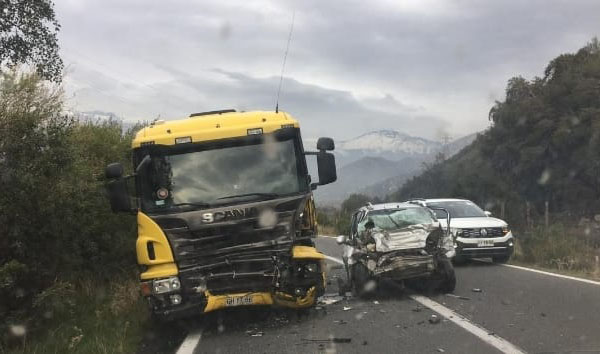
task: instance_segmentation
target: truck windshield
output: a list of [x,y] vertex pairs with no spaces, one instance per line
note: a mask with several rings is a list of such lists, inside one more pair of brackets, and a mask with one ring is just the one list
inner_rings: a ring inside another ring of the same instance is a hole
[[229,140],[226,144],[213,143],[209,145],[200,144],[184,149],[178,147],[169,149],[162,148],[151,154],[151,162],[144,167],[138,177],[138,185],[141,190],[142,208],[147,211],[154,211],[204,208],[223,204],[267,199],[306,191],[308,185],[306,169],[301,151],[295,139],[277,140],[272,136],[266,135],[264,137],[251,139],[240,138],[238,142]]

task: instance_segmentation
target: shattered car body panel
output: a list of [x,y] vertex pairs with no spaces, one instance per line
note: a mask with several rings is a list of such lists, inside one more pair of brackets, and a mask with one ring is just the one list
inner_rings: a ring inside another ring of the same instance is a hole
[[414,225],[411,225],[405,228],[391,232],[384,231],[375,233],[373,237],[376,243],[376,248],[378,252],[386,252],[407,249],[416,249],[425,248],[426,240],[429,235],[436,228],[431,224],[418,224]]
[[449,233],[444,232],[431,210],[420,206],[404,204],[387,205],[383,204],[359,209],[353,216],[351,227],[351,237],[344,242],[343,256],[351,283],[357,284],[363,282],[368,278],[384,277],[396,280],[401,280],[442,275],[442,268],[446,269],[449,262],[448,258],[454,254],[454,244]]

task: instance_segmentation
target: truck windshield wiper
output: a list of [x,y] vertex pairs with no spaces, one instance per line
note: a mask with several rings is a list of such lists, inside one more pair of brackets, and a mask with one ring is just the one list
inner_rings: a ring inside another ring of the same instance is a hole
[[199,208],[207,208],[211,207],[211,204],[208,203],[198,202],[193,203],[189,202],[186,202],[182,203],[173,204],[170,206],[174,207],[189,206]]
[[272,199],[270,198],[275,198],[279,195],[275,193],[247,193],[249,194],[244,194],[228,196],[219,198],[216,200],[229,199],[241,197],[246,197],[253,196],[267,198]]

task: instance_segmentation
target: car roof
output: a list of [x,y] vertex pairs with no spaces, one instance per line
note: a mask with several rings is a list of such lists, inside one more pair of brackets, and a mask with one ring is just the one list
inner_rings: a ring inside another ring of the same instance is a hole
[[425,199],[424,201],[427,203],[443,202],[462,201],[470,201],[466,199],[454,198],[437,198],[435,199]]
[[421,206],[406,202],[401,202],[393,203],[395,202],[390,202],[388,203],[374,204],[370,204],[370,203],[358,209],[359,210],[373,211],[376,210],[394,209],[405,208],[410,208],[421,207]]
[[411,199],[407,202],[419,202],[428,203],[445,202],[462,201],[466,201],[471,202],[471,201],[467,199],[455,198],[436,198],[428,199],[414,198],[416,199]]

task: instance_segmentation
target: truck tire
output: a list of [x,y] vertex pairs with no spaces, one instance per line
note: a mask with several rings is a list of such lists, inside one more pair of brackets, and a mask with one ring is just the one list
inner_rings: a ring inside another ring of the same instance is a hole
[[447,259],[443,259],[438,262],[438,270],[441,277],[441,282],[438,289],[442,292],[446,293],[453,292],[456,286],[456,278],[454,268],[451,261]]

